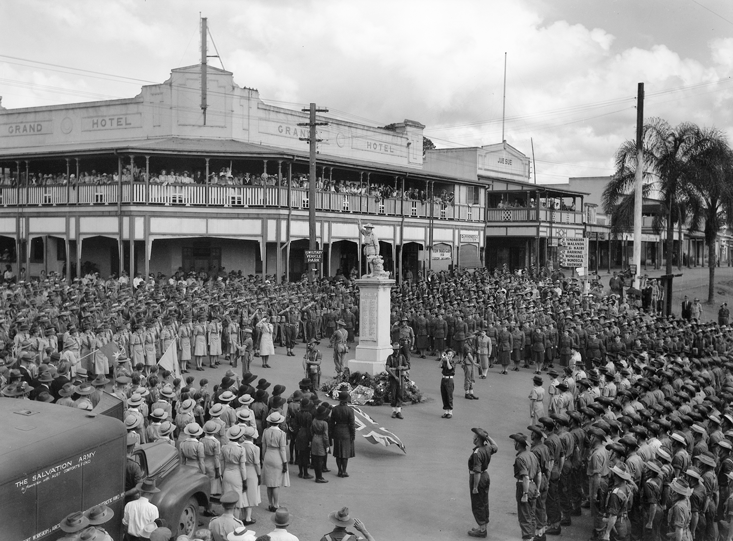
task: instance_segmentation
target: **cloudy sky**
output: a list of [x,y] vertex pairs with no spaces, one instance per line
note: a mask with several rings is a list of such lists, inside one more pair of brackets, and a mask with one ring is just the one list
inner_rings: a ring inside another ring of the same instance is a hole
[[729,0],[281,0],[147,0],[3,0],[0,4],[0,94],[4,108],[12,108],[135,96],[141,85],[164,81],[172,68],[199,63],[199,14],[206,17],[225,68],[233,72],[238,85],[257,88],[265,102],[298,109],[310,101],[329,108],[332,114],[374,126],[410,118],[427,125],[425,133],[440,147],[473,146],[501,142],[504,52],[507,56],[506,141],[531,157],[533,140],[538,182],[567,182],[567,177],[611,174],[614,152],[623,140],[634,137],[636,83],[646,83],[645,117],[660,116],[674,125],[687,120],[733,134],[733,3]]

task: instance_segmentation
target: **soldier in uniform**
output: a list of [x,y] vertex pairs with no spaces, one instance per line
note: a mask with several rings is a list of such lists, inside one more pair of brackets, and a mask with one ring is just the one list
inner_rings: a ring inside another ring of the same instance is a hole
[[495,442],[483,428],[471,428],[474,434],[473,441],[474,447],[468,461],[469,477],[469,484],[472,513],[479,527],[471,529],[468,533],[469,537],[484,538],[488,537],[487,526],[490,518],[489,499],[490,478],[487,470],[492,456],[499,450]]
[[667,513],[666,524],[667,534],[670,539],[688,541],[692,539],[690,527],[691,519],[690,497],[692,494],[692,490],[685,479],[675,478],[669,484],[669,509]]
[[338,327],[331,336],[330,340],[334,350],[333,357],[336,373],[339,374],[343,371],[343,362],[345,354],[348,349],[347,340],[348,342],[348,332],[345,327],[346,323],[343,319],[339,319],[337,322]]
[[344,328],[347,333],[347,343],[351,343],[354,342],[355,338],[356,317],[353,311],[346,306],[341,312],[341,320],[344,321]]
[[433,322],[433,328],[432,332],[434,352],[440,357],[446,348],[446,340],[448,329],[447,323],[444,318],[441,310],[437,315]]
[[411,350],[415,342],[415,335],[413,329],[408,324],[408,319],[406,316],[402,316],[398,332],[400,348],[402,355],[404,356],[409,368],[411,359]]
[[422,359],[426,358],[425,352],[429,349],[428,324],[428,321],[425,316],[423,311],[420,311],[414,321],[414,329],[416,337],[415,347],[417,354],[419,354]]
[[316,390],[320,388],[321,363],[322,359],[321,353],[315,348],[319,343],[313,338],[309,341],[303,361],[303,367],[305,374],[305,378],[309,378],[312,384],[312,388]]
[[401,345],[396,342],[392,344],[393,353],[387,357],[385,369],[389,375],[389,388],[388,393],[391,399],[391,406],[393,410],[392,418],[403,419],[401,408],[406,374],[409,370],[409,364],[401,352]]
[[727,302],[724,302],[721,306],[718,313],[718,325],[722,326],[729,324],[730,312],[729,308],[727,306]]
[[229,491],[222,495],[219,501],[224,510],[222,515],[212,518],[208,528],[213,536],[212,541],[226,541],[229,535],[236,530],[245,528],[244,523],[238,518],[233,515],[238,511],[240,498],[236,491]]
[[550,473],[553,468],[553,460],[548,447],[544,444],[545,434],[541,426],[532,425],[526,428],[531,431],[531,450],[537,458],[542,480],[538,486],[538,496],[535,502],[535,539],[540,540],[545,538],[545,531],[547,527],[546,503]]
[[489,357],[489,368],[492,368],[497,358],[497,347],[498,329],[494,322],[490,321],[486,332],[491,342]]
[[550,319],[550,322],[543,325],[543,331],[546,336],[546,344],[545,357],[544,361],[547,365],[552,366],[557,353],[558,339],[558,331],[556,326]]
[[538,488],[541,484],[542,476],[539,462],[535,454],[528,449],[528,442],[525,434],[517,433],[510,436],[514,441],[514,448],[517,453],[514,460],[514,476],[516,480],[516,487],[515,496],[517,504],[517,513],[523,540],[530,540],[534,538],[536,530],[535,505],[538,494]]
[[511,353],[514,364],[513,371],[519,371],[520,363],[524,354],[525,333],[518,325],[510,324],[512,339],[512,349]]
[[455,365],[453,362],[453,351],[449,349],[441,354],[440,364],[441,372],[441,382],[440,389],[444,412],[441,418],[452,418]]
[[599,338],[594,330],[589,330],[588,332],[589,336],[587,340],[586,352],[587,352],[586,366],[589,370],[593,368],[595,363],[602,363],[605,357],[606,350],[604,342]]
[[590,507],[591,517],[593,524],[593,534],[592,539],[597,540],[601,539],[605,531],[605,526],[602,507],[602,498],[606,491],[606,482],[609,471],[609,459],[608,452],[604,445],[606,436],[605,432],[600,428],[596,427],[592,427],[587,430],[588,439],[588,443],[591,450],[587,465],[586,473],[588,480],[588,492]]
[[561,514],[559,497],[560,483],[560,478],[565,458],[563,444],[558,432],[555,421],[547,417],[543,417],[538,420],[543,425],[548,436],[545,441],[552,458],[553,467],[550,473],[548,492],[546,503],[548,528],[545,533],[551,535],[560,535],[561,531]]
[[485,329],[481,329],[475,340],[479,367],[479,377],[482,379],[486,379],[489,366],[489,360],[492,350],[492,346],[490,338],[488,337]]
[[478,400],[479,398],[474,394],[475,374],[475,368],[478,364],[476,358],[476,353],[474,347],[474,341],[472,336],[469,336],[468,339],[463,342],[463,351],[458,360],[458,364],[462,364],[464,375],[464,395],[466,399]]
[[630,487],[626,484],[632,482],[632,478],[627,469],[625,464],[621,462],[611,467],[610,472],[613,480],[613,484],[608,493],[605,504],[607,516],[607,521],[601,540],[610,540],[612,535],[614,540],[622,541],[630,539],[630,526],[628,518],[628,510],[632,493]]
[[243,340],[241,345],[239,346],[239,350],[242,362],[242,369],[243,379],[250,370],[250,366],[252,361],[254,348],[252,337],[252,328],[246,328],[242,331],[243,335]]
[[545,356],[547,338],[541,327],[537,326],[531,333],[531,351],[532,359],[535,369],[535,374],[540,374]]
[[696,467],[690,466],[684,473],[692,492],[690,496],[690,509],[691,513],[690,530],[694,539],[702,541],[705,537],[706,521],[705,513],[709,496],[707,488],[702,481],[702,477],[699,471]]
[[508,374],[507,369],[510,363],[513,346],[513,335],[508,331],[506,321],[502,321],[501,329],[498,333],[497,340],[497,353],[498,361],[502,366],[502,374]]

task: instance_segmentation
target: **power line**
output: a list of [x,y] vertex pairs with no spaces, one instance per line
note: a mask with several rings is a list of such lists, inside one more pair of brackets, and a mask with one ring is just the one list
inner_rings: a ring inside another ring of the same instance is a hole
[[709,12],[728,23],[732,25],[733,25],[733,21],[730,20],[724,17],[718,13],[707,7],[695,0],[691,0],[693,3],[704,9]]

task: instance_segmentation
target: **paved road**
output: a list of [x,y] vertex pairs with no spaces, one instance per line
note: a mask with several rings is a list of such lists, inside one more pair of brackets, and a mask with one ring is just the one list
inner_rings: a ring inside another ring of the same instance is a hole
[[[467,463],[472,446],[471,426],[484,427],[498,443],[499,449],[490,466],[492,485],[490,494],[491,516],[488,538],[498,541],[520,539],[514,496],[514,480],[512,476],[513,443],[508,437],[512,432],[525,431],[528,421],[528,395],[532,385],[529,369],[502,375],[495,368],[486,380],[477,380],[476,389],[479,401],[467,401],[462,394],[462,375],[456,376],[455,413],[453,420],[443,419],[439,391],[440,373],[434,357],[424,360],[414,358],[411,376],[426,395],[426,403],[403,408],[405,420],[392,420],[389,406],[365,408],[374,419],[397,434],[407,446],[406,456],[398,448],[372,445],[357,436],[357,457],[349,462],[349,479],[337,478],[334,459],[329,457],[330,474],[326,474],[329,484],[318,484],[293,477],[291,487],[283,490],[281,501],[293,515],[291,531],[303,541],[320,539],[321,535],[330,530],[327,514],[345,505],[351,509],[353,515],[363,520],[378,541],[468,539],[465,532],[475,525],[470,510]],[[301,363],[304,347],[301,343],[296,349],[296,358],[277,355],[270,358],[271,369],[263,369],[256,358],[252,370],[258,376],[287,386],[286,396],[293,392],[302,376]],[[684,276],[675,281],[675,311],[679,306],[678,295],[707,289],[707,268],[683,269]],[[584,517],[574,518],[574,525],[565,529],[558,539],[569,540],[589,539],[590,533],[588,511],[584,510]],[[273,529],[265,504],[254,512],[257,523],[252,527],[259,535]],[[733,280],[733,268],[716,269],[719,283],[726,299],[732,289],[724,283]],[[320,348],[324,357],[324,378],[334,376],[330,350],[324,344]],[[203,374],[213,383],[223,376],[227,366],[223,365],[218,369],[194,374],[198,377]],[[716,307],[705,307],[711,318]],[[649,276],[657,276],[661,271],[648,271]]]
[[[358,436],[356,456],[349,464],[349,479],[337,478],[334,458],[328,458],[332,473],[325,474],[329,484],[318,484],[292,476],[292,487],[283,490],[281,501],[293,515],[292,532],[303,541],[320,539],[321,535],[330,530],[327,514],[345,505],[351,509],[353,515],[363,520],[377,540],[439,540],[467,538],[466,531],[475,526],[470,509],[467,462],[472,446],[471,427],[484,427],[499,444],[499,452],[494,456],[489,470],[492,482],[490,495],[491,519],[489,539],[502,540],[521,539],[516,517],[512,471],[514,453],[509,434],[525,430],[528,423],[528,395],[532,385],[529,369],[502,375],[495,369],[486,380],[478,380],[476,390],[480,401],[466,400],[462,392],[463,375],[456,376],[454,419],[443,419],[439,390],[440,374],[435,358],[414,359],[411,376],[426,395],[426,403],[403,407],[404,420],[391,419],[390,406],[366,407],[368,413],[378,422],[396,433],[406,445],[406,455],[394,446],[387,448],[370,444]],[[302,376],[300,367],[304,346],[299,344],[294,358],[277,355],[269,359],[273,369],[263,369],[256,358],[252,371],[259,376],[287,386],[287,396],[295,389]],[[251,527],[259,534],[271,531],[270,515],[265,504],[253,512],[258,523]],[[590,534],[585,516],[574,526],[565,530],[561,539],[585,539]],[[324,357],[324,377],[333,377],[333,367],[329,361],[331,350],[321,346]],[[223,376],[227,366],[201,372],[210,380]]]

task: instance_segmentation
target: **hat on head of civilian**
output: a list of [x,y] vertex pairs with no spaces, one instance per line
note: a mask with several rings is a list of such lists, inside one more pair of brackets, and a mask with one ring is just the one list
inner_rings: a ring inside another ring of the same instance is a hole
[[286,507],[280,507],[271,518],[276,527],[283,528],[288,526],[291,521],[291,517]]
[[89,519],[81,511],[77,511],[68,515],[60,522],[59,527],[61,530],[67,533],[73,533],[78,532],[89,526]]
[[237,528],[233,531],[228,534],[225,541],[256,541],[256,534],[253,530],[248,530],[243,526]]
[[114,516],[114,512],[111,508],[103,504],[92,507],[89,511],[88,510],[85,514],[89,521],[90,525],[99,525],[103,524],[107,522]]

